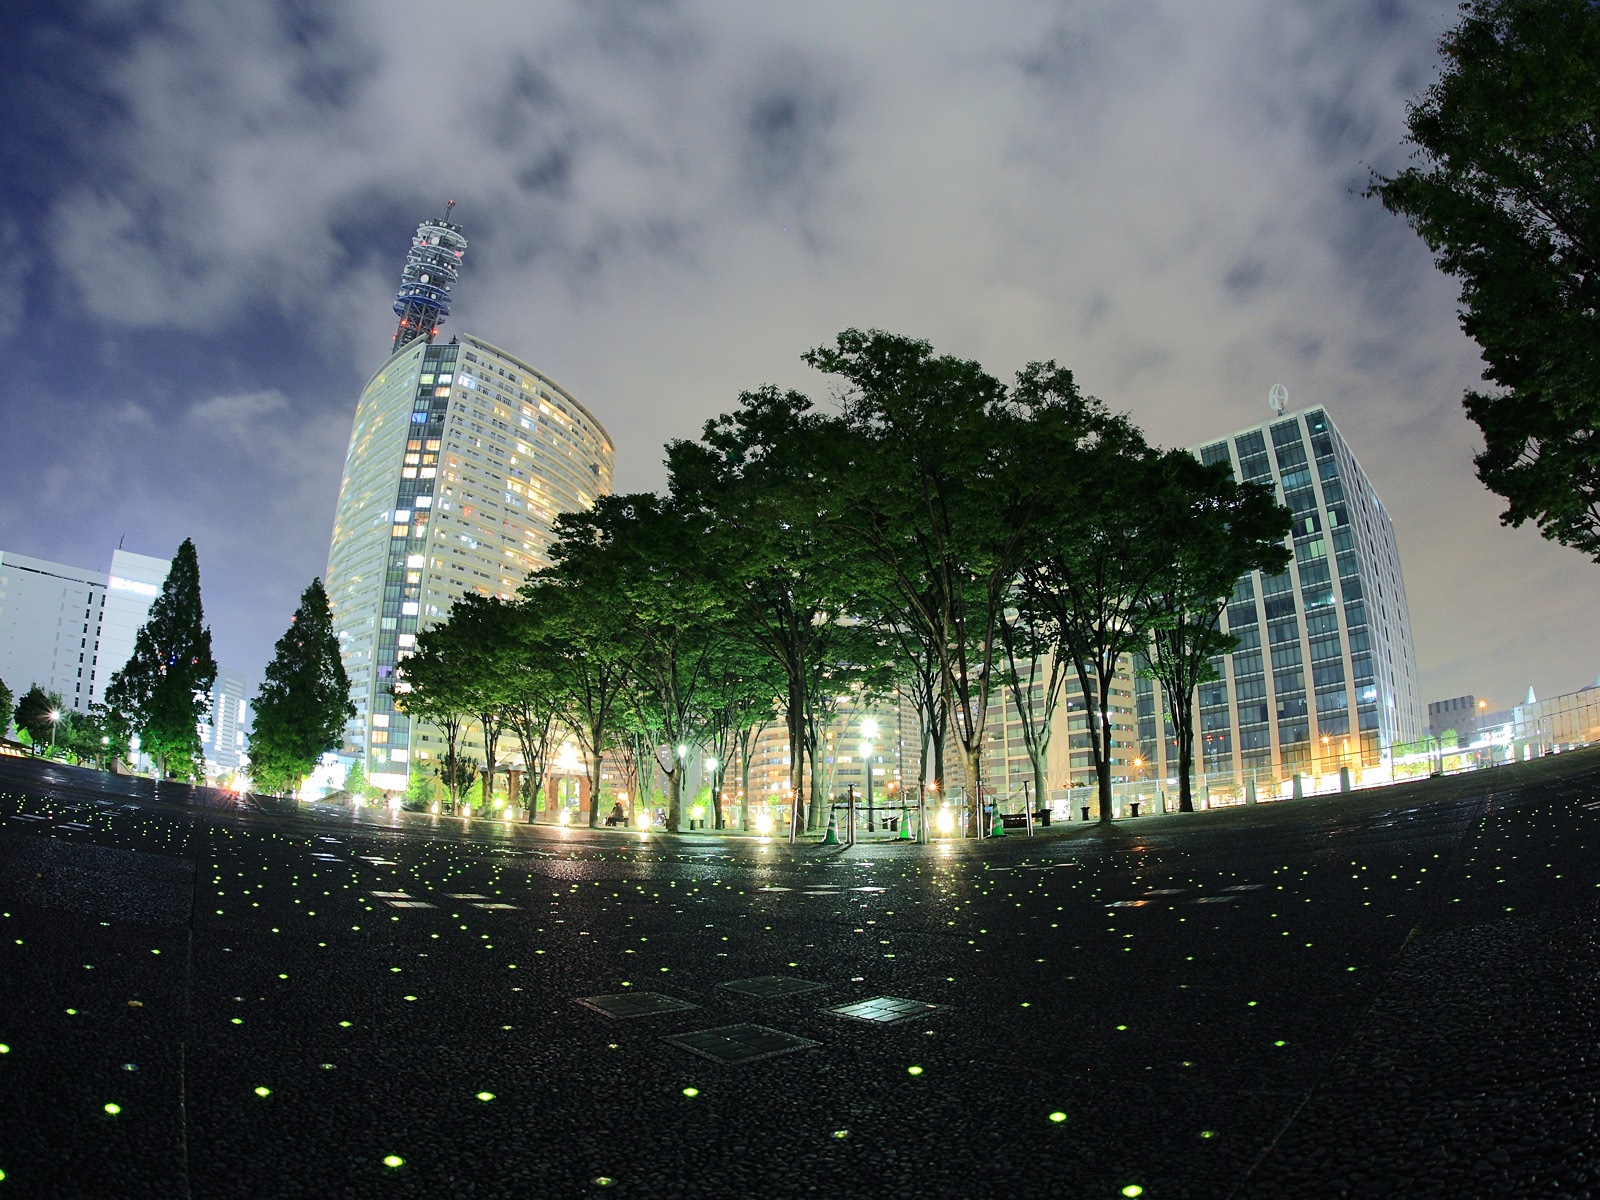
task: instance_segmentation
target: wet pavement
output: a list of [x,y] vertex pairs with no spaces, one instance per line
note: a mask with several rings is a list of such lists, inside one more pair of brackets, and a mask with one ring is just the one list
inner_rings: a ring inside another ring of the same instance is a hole
[[308,810],[14,759],[0,762],[0,1197],[977,1197],[1588,1196],[1600,1190],[1596,1098],[1600,1070],[1600,752],[1584,752],[1383,791],[974,842],[868,843],[846,850],[694,835],[668,837],[413,818],[392,829],[322,805]]

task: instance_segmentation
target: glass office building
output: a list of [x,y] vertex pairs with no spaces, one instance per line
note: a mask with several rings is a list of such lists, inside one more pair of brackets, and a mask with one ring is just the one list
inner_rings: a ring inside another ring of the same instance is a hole
[[[1236,650],[1213,661],[1219,678],[1198,688],[1195,773],[1227,789],[1246,781],[1336,777],[1346,767],[1354,777],[1383,768],[1394,746],[1421,738],[1425,730],[1407,602],[1394,528],[1372,484],[1324,410],[1310,407],[1191,450],[1205,463],[1228,462],[1237,478],[1270,484],[1293,514],[1293,562],[1281,575],[1252,574],[1238,580],[1220,626],[1239,640]],[[1159,780],[1175,777],[1177,758],[1158,684],[1140,678],[1136,688],[1137,735],[1141,754]]]

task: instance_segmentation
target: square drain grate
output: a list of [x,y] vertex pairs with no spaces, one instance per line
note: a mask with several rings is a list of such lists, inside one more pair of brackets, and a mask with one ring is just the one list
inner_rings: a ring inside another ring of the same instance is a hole
[[626,993],[578,998],[577,1002],[594,1010],[616,1018],[628,1018],[693,1009],[696,1005],[663,994],[648,992]]
[[768,999],[796,995],[821,989],[824,985],[812,981],[791,977],[768,975],[756,977],[743,978],[725,982],[718,986],[757,998]]
[[825,1010],[835,1015],[851,1019],[883,1024],[899,1022],[940,1010],[943,1006],[931,1003],[890,996],[881,996],[850,1004],[832,1007]]
[[818,1042],[755,1024],[738,1024],[730,1026],[664,1037],[666,1041],[707,1059],[729,1065],[747,1063],[817,1046]]

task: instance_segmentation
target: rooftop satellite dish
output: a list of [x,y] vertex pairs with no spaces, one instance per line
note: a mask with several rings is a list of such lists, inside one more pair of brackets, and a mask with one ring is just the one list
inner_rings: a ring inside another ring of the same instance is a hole
[[1286,411],[1288,400],[1288,390],[1283,384],[1273,384],[1269,391],[1269,405],[1275,413],[1281,415]]

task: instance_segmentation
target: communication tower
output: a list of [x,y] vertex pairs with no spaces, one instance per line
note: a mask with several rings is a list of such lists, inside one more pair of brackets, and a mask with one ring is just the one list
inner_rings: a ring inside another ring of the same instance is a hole
[[449,314],[450,290],[458,276],[467,241],[461,228],[448,220],[455,201],[449,200],[444,219],[428,219],[419,225],[407,258],[393,310],[399,319],[391,351],[397,351],[419,337],[431,343]]

